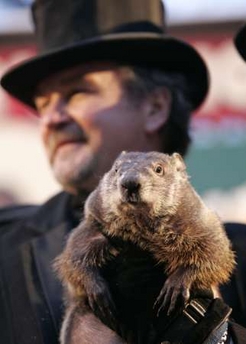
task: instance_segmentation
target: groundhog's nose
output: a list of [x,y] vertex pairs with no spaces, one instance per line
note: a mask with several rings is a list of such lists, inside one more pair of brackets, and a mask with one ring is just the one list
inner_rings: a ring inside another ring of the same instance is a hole
[[126,189],[130,192],[137,192],[139,190],[140,186],[140,184],[138,180],[137,179],[129,178],[124,178],[121,182],[121,184],[122,188]]
[[139,198],[139,194],[140,184],[138,179],[134,177],[126,177],[121,180],[121,188],[126,201],[131,202],[137,202]]

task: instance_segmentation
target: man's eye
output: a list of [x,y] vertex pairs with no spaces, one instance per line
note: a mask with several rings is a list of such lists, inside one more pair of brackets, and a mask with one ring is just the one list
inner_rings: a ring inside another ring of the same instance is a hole
[[69,102],[75,99],[80,97],[83,93],[82,91],[74,90],[70,92],[69,92],[67,96],[66,97],[67,102]]
[[50,102],[50,98],[49,97],[45,97],[41,96],[40,97],[36,97],[35,100],[35,106],[38,112],[40,112],[40,113],[47,108]]
[[86,95],[87,95],[93,92],[93,91],[88,88],[79,88],[81,89],[76,89],[72,91],[68,94],[66,98],[67,98],[67,101],[71,101],[78,100],[85,96]]

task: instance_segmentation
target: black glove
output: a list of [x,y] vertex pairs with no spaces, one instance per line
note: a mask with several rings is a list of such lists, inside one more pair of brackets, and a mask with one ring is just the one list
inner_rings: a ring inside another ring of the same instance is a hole
[[227,329],[227,322],[231,312],[231,308],[218,298],[214,299],[210,292],[200,292],[193,296],[188,305],[180,312],[168,317],[164,315],[158,321],[157,328],[158,338],[156,343],[175,344],[206,344],[219,342],[224,333]]

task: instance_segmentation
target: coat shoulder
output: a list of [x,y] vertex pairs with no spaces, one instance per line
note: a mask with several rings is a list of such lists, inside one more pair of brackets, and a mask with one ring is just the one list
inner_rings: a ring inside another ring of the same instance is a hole
[[0,226],[3,225],[22,220],[32,215],[38,210],[39,206],[35,205],[16,205],[14,206],[10,206],[3,208],[0,209]]
[[46,215],[57,212],[57,209],[64,208],[64,204],[67,205],[69,197],[66,193],[63,192],[56,195],[49,199],[43,204],[39,205],[31,204],[16,205],[0,208],[0,226],[2,225],[9,224],[24,220],[33,217],[38,216],[38,222]]
[[246,224],[240,223],[226,223],[225,226],[226,232],[230,240],[231,240],[233,249],[235,250],[238,256],[240,259],[239,255],[243,258],[245,263],[244,264],[246,263],[246,253],[245,249],[246,235]]
[[242,223],[225,223],[225,228],[228,235],[231,239],[237,239],[241,238],[246,237],[246,224]]

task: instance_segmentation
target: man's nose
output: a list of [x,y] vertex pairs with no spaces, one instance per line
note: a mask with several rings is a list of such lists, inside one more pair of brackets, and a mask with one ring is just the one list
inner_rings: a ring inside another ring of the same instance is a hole
[[66,104],[62,97],[59,93],[52,93],[49,98],[48,104],[46,105],[44,110],[41,113],[41,120],[44,125],[49,126],[55,126],[60,125],[69,121],[70,117],[67,112],[66,109]]

